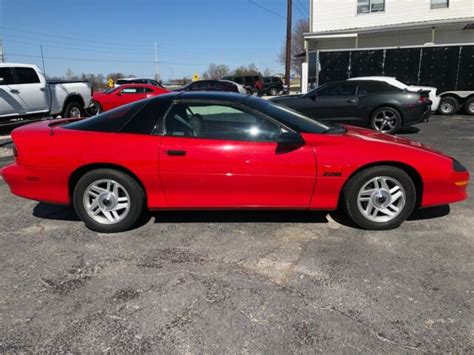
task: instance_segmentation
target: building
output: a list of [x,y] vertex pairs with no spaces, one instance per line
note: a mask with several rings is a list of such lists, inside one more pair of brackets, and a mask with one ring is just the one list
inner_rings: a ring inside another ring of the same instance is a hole
[[305,34],[306,53],[308,65],[308,70],[303,69],[305,75],[314,75],[316,65],[314,56],[310,54],[323,50],[332,50],[418,46],[449,45],[474,43],[474,0],[317,0],[310,0],[310,32]]

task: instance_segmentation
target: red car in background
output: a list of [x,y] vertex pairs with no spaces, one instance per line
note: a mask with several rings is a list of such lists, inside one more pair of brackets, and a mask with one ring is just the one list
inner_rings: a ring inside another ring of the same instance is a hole
[[140,100],[167,93],[170,91],[153,85],[145,84],[125,84],[118,87],[102,92],[94,92],[91,105],[88,109],[89,115],[95,115],[110,110],[114,108]]

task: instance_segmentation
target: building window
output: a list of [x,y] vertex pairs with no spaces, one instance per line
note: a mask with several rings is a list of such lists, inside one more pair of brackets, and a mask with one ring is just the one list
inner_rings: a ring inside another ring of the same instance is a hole
[[431,0],[431,9],[444,8],[448,8],[449,6],[449,0]]
[[361,14],[377,12],[381,12],[385,11],[385,0],[358,0],[357,5],[357,14]]

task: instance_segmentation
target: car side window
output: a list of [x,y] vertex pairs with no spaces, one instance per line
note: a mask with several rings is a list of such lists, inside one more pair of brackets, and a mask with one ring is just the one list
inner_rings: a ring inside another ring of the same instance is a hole
[[281,132],[280,126],[273,122],[259,115],[255,115],[243,109],[228,105],[216,104],[185,103],[181,102],[174,105],[169,112],[165,119],[165,131],[167,135],[175,136],[214,139],[248,141],[259,141],[263,142],[276,141]]
[[357,85],[354,83],[341,83],[343,84],[338,84],[328,85],[324,87],[317,91],[317,95],[320,96],[355,96],[356,92]]
[[153,92],[153,90],[149,88],[144,88],[144,92],[147,93]]
[[124,94],[139,94],[144,92],[144,88],[142,87],[133,87],[131,88],[125,88],[121,90],[121,93]]
[[0,85],[8,85],[13,84],[13,77],[12,73],[11,68],[7,67],[3,67],[1,68],[0,69]]
[[13,69],[15,70],[16,76],[15,84],[27,84],[40,83],[40,80],[35,70],[31,68],[21,67],[17,67]]

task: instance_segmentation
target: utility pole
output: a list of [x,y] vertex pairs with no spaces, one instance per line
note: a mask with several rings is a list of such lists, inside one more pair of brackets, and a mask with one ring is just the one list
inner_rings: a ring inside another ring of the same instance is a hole
[[286,45],[286,51],[285,74],[285,83],[287,86],[289,92],[290,89],[290,85],[291,63],[291,48],[292,26],[292,0],[287,0],[287,22]]
[[42,62],[43,69],[43,73],[45,76],[46,78],[46,72],[44,58],[43,51],[43,47],[44,46],[40,45],[41,54]]
[[156,41],[154,44],[155,54],[155,78],[158,82],[160,80],[158,62],[158,49]]
[[0,40],[0,62],[5,62],[5,59],[3,47],[3,43],[1,39]]

